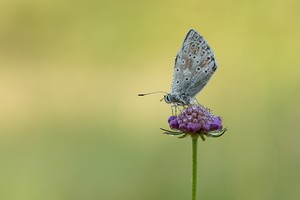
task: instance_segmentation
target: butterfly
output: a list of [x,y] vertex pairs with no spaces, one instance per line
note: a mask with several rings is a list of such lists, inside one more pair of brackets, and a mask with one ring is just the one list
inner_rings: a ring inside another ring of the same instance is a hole
[[[213,52],[209,45],[202,35],[195,30],[191,29],[187,34],[179,51],[175,59],[174,72],[172,84],[170,93],[166,93],[163,99],[164,99],[166,103],[176,105],[187,105],[194,104],[196,101],[195,97],[204,87],[208,82],[218,67],[218,65]],[[139,94],[139,96],[143,96],[148,94]]]

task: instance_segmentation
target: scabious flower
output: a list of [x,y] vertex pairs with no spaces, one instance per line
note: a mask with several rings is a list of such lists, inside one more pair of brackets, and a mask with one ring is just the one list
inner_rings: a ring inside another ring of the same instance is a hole
[[166,131],[165,134],[178,135],[183,135],[182,138],[188,135],[192,135],[199,134],[204,141],[204,135],[210,137],[219,137],[225,133],[226,129],[223,129],[222,120],[220,116],[214,116],[210,110],[200,105],[190,105],[183,109],[179,115],[175,116],[170,116],[168,120],[169,125],[171,129],[178,132],[170,131]]

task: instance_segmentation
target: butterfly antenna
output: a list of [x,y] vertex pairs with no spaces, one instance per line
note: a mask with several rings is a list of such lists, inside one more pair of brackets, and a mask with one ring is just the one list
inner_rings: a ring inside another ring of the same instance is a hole
[[156,92],[144,93],[139,93],[138,96],[144,96],[153,94],[158,93],[163,93],[167,94],[167,92],[161,91],[154,91]]

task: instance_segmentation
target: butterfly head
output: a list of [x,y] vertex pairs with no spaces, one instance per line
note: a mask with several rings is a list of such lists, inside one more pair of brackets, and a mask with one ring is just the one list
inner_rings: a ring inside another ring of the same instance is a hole
[[191,104],[194,100],[194,99],[183,93],[184,94],[178,94],[166,93],[168,94],[164,95],[164,99],[166,103],[171,104],[183,105],[187,105]]
[[169,104],[172,103],[171,99],[171,95],[169,93],[163,96],[165,97],[162,99],[166,100],[164,101]]

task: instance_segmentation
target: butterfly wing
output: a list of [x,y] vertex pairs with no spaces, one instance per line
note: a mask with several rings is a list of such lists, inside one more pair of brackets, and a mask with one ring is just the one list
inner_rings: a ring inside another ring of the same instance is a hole
[[190,97],[194,97],[197,93],[201,91],[202,89],[207,83],[217,68],[217,63],[215,59],[214,54],[210,47],[204,38],[196,31],[192,29],[188,33],[179,52],[176,57],[175,61],[173,82],[172,83],[172,88],[171,92],[174,94],[184,94]]

